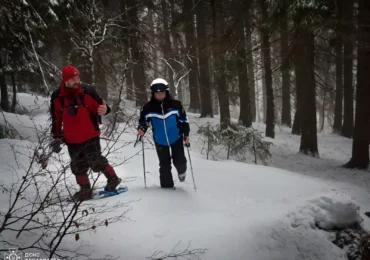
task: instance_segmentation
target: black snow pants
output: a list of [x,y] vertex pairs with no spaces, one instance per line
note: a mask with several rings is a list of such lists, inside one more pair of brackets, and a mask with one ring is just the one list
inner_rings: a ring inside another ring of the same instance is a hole
[[77,183],[81,186],[90,187],[90,184],[88,176],[88,171],[90,167],[93,172],[103,172],[106,177],[109,178],[115,173],[110,168],[108,161],[102,154],[101,149],[100,140],[99,136],[82,143],[76,144],[67,144],[69,154],[71,158],[71,162],[70,164],[72,173],[76,176]]
[[164,146],[156,144],[156,149],[159,160],[159,167],[161,188],[172,188],[174,185],[171,169],[172,169],[171,164],[171,155],[172,153],[172,157],[173,163],[179,175],[180,174],[185,173],[187,169],[187,161],[185,156],[183,140],[184,139],[181,138],[171,145],[171,154],[170,153],[170,149],[168,146]]

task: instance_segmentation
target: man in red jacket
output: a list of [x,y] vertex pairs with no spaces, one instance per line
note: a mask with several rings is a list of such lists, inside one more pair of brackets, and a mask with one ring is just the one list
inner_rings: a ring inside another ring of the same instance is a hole
[[82,85],[80,81],[80,73],[77,68],[67,64],[62,71],[62,82],[60,87],[52,93],[50,111],[52,119],[52,135],[54,139],[52,143],[52,147],[59,147],[63,142],[67,145],[69,154],[71,158],[70,164],[72,173],[76,176],[76,180],[81,188],[74,196],[75,199],[80,201],[88,199],[92,196],[92,191],[88,176],[88,171],[90,167],[93,172],[103,172],[107,180],[106,191],[115,191],[117,187],[122,180],[118,178],[114,170],[105,157],[101,153],[99,124],[101,120],[101,116],[106,115],[110,112],[110,107],[102,100],[93,87]]

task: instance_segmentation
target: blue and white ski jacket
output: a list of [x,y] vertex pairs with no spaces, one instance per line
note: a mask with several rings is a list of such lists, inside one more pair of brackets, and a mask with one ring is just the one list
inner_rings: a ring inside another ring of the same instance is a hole
[[189,136],[190,129],[189,124],[188,118],[182,105],[180,101],[165,97],[167,98],[162,102],[155,100],[154,98],[144,105],[141,110],[138,128],[143,129],[145,133],[150,123],[152,127],[154,142],[159,145],[168,146],[175,142],[181,137],[185,137]]

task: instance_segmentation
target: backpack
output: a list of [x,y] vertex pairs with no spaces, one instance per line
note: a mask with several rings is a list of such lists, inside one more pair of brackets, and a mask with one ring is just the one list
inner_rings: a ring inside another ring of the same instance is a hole
[[[99,125],[100,124],[102,123],[101,118],[101,116],[93,112],[90,107],[86,105],[84,98],[84,93],[77,96],[80,100],[82,105],[88,109],[90,113],[90,118],[96,131],[98,131],[100,130]],[[62,96],[60,96],[58,97],[60,102],[61,108],[61,115],[63,115],[64,109],[64,97]]]

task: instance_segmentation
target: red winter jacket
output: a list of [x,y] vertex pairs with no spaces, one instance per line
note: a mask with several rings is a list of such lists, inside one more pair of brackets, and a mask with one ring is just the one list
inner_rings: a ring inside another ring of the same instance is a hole
[[[101,118],[97,113],[99,105],[104,103],[93,87],[80,85],[78,89],[68,89],[62,83],[62,86],[53,92],[51,98],[51,104],[50,111],[52,119],[52,134],[54,138],[60,137],[64,139],[66,143],[82,143],[90,139],[100,135],[99,125]],[[110,111],[109,105],[107,105],[107,115]],[[63,101],[64,106],[61,105]]]

